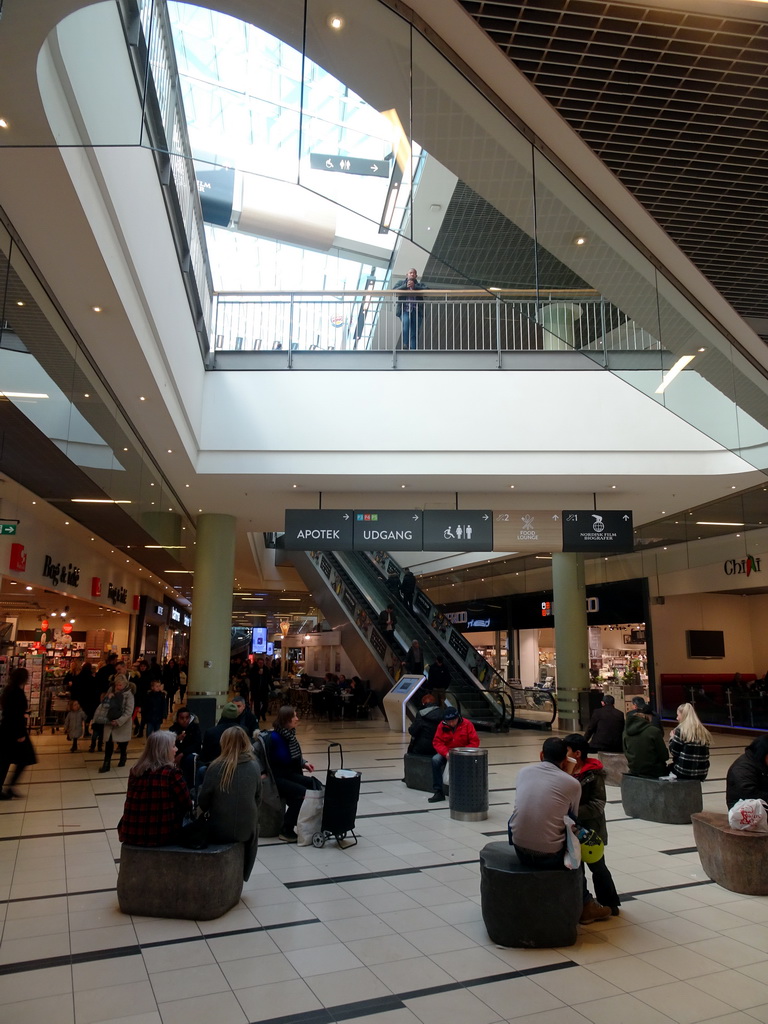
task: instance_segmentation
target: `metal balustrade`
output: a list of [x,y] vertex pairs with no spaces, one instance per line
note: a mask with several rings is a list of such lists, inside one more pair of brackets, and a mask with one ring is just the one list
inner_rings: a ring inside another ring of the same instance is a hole
[[[661,343],[606,300],[592,292],[558,291],[535,297],[529,292],[508,291],[428,289],[420,292],[409,313],[419,319],[414,348],[422,352],[658,351]],[[213,326],[216,352],[311,351],[367,351],[392,352],[409,348],[402,325],[403,292],[383,291],[308,292],[218,293],[214,299]]]

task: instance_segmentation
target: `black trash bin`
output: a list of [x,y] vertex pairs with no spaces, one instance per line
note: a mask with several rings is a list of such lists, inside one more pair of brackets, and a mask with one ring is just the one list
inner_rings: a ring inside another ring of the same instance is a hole
[[449,797],[450,815],[452,819],[463,821],[476,821],[488,819],[488,749],[460,747],[449,751],[449,778],[450,782]]

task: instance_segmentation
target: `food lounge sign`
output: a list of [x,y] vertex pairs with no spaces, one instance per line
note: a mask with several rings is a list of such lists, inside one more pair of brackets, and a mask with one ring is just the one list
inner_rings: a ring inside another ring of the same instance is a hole
[[746,557],[740,560],[734,559],[729,559],[724,562],[723,567],[724,572],[726,576],[743,575],[748,577],[753,573],[757,573],[761,572],[761,559],[748,554]]

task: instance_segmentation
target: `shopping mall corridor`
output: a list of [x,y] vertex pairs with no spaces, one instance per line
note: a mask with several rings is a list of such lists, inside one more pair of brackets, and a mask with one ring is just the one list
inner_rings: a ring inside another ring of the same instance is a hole
[[[299,732],[304,755],[324,773],[326,746],[332,739],[343,743],[346,764],[363,772],[357,821],[358,845],[341,850],[333,839],[322,849],[284,845],[276,839],[262,840],[257,865],[237,907],[220,919],[208,922],[123,916],[118,909],[115,888],[120,847],[114,830],[122,809],[127,774],[143,741],[132,740],[127,767],[100,776],[98,754],[71,753],[63,732],[33,737],[40,760],[18,786],[24,798],[0,805],[0,1024],[239,1024],[268,1021],[303,1024],[366,1020],[373,1024],[493,1024],[499,1020],[525,1024],[668,1024],[768,1022],[768,898],[742,897],[710,883],[701,869],[689,826],[662,825],[625,818],[617,789],[608,787],[609,864],[623,900],[620,916],[579,929],[578,944],[564,949],[503,949],[489,941],[480,914],[478,851],[486,842],[504,837],[519,768],[537,757],[545,734],[530,729],[480,736],[490,756],[490,811],[486,821],[463,823],[450,819],[448,804],[427,804],[427,794],[406,789],[401,780],[405,737],[389,731],[380,717],[367,723],[302,722]],[[723,810],[726,769],[751,737],[718,734],[704,796],[706,809]]]

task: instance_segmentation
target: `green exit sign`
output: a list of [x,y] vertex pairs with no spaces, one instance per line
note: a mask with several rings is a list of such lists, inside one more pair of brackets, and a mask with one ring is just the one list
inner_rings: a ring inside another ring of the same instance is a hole
[[0,523],[0,535],[15,535],[17,531],[17,524],[5,523]]

